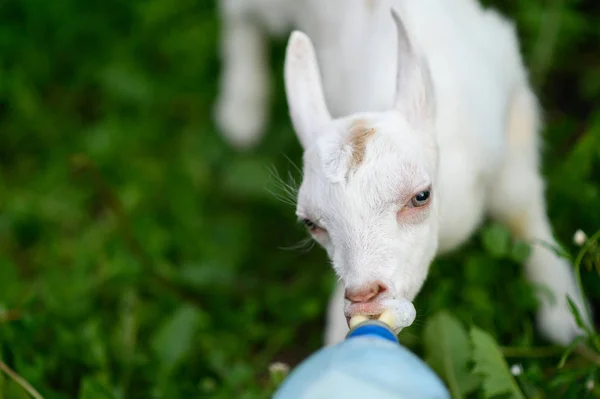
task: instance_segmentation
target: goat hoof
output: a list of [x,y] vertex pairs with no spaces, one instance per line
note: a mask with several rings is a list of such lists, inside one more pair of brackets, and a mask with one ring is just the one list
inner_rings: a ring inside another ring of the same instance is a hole
[[[541,334],[547,339],[559,345],[567,346],[573,342],[577,337],[585,335],[585,331],[577,325],[575,318],[567,305],[561,306],[542,305],[537,316],[537,323]],[[580,313],[583,317],[583,309],[578,302],[575,302],[579,309]]]

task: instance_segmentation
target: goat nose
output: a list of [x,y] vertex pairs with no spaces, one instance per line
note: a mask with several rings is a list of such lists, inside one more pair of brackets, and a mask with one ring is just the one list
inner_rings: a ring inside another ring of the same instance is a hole
[[361,303],[368,302],[373,300],[387,289],[382,283],[378,282],[374,282],[367,285],[354,289],[350,288],[346,288],[345,293],[345,298],[349,300],[353,303]]

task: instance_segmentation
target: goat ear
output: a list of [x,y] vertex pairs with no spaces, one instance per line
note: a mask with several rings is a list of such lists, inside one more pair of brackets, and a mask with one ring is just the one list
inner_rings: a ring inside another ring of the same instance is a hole
[[315,139],[317,132],[325,126],[331,119],[324,97],[318,64],[313,44],[307,35],[299,31],[292,31],[287,46],[285,58],[284,72],[285,88],[289,111],[292,123],[301,145],[305,148]]
[[416,126],[429,126],[433,123],[434,113],[434,97],[432,83],[428,65],[424,58],[420,53],[411,37],[410,33],[403,22],[400,15],[396,9],[392,8],[391,13],[397,29],[397,69],[395,103],[395,108],[401,112],[410,123]]

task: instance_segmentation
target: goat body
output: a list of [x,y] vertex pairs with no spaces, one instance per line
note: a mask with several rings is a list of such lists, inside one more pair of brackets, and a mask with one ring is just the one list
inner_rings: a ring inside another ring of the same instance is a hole
[[[295,28],[288,42],[285,64],[285,84],[291,120],[304,152],[303,179],[298,195],[297,214],[310,228],[311,234],[327,251],[340,281],[329,303],[326,344],[340,342],[348,331],[347,318],[360,314],[378,314],[388,309],[394,313],[397,332],[414,321],[414,308],[407,307],[421,289],[434,256],[455,249],[465,242],[488,215],[506,224],[516,236],[529,241],[538,240],[554,243],[545,205],[543,179],[539,171],[541,112],[535,95],[529,85],[514,26],[508,20],[474,0],[264,0],[222,1],[224,66],[217,116],[220,128],[233,145],[246,149],[260,141],[267,116],[268,71],[264,43],[266,34],[283,34]],[[539,295],[538,325],[542,334],[556,343],[567,344],[580,332],[566,302],[567,293],[582,310],[583,297],[576,287],[570,265],[544,246],[534,245],[524,268],[530,281],[547,287],[555,298]]]

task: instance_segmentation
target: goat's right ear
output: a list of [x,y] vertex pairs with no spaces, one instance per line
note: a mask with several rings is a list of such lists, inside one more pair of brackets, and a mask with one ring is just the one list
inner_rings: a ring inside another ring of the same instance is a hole
[[291,120],[300,143],[306,149],[310,142],[314,141],[319,130],[332,120],[327,107],[323,92],[318,64],[313,44],[307,35],[299,31],[292,31],[287,46],[285,57],[284,75],[286,96]]

